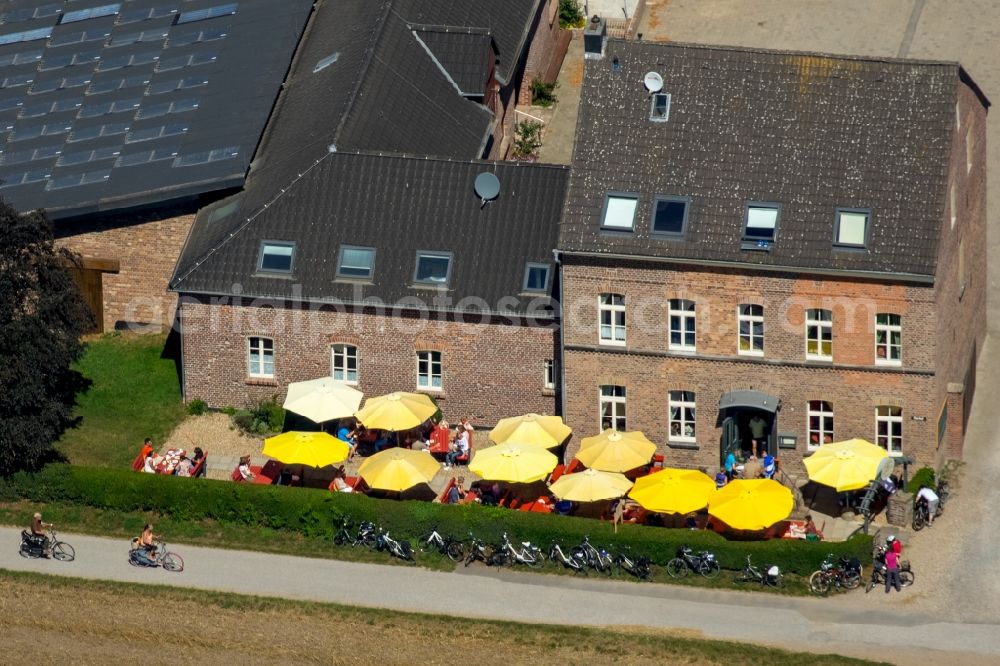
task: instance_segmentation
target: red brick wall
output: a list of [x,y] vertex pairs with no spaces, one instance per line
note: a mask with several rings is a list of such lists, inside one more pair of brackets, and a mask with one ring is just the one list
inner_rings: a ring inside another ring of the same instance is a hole
[[[948,400],[948,434],[938,453],[937,462],[961,457],[966,405],[974,388],[974,369],[986,332],[987,247],[986,236],[986,111],[972,90],[960,83],[959,87],[949,175],[949,189],[946,195],[945,210],[937,261],[938,268],[935,307],[938,314],[935,331],[939,342],[935,366],[938,371],[934,394],[938,410]],[[948,394],[948,384],[962,384],[963,394]]]
[[[555,357],[555,331],[509,324],[477,323],[395,317],[371,312],[321,312],[290,309],[282,304],[265,307],[249,305],[210,305],[207,301],[186,297],[181,304],[183,374],[184,395],[186,399],[203,398],[212,407],[240,406],[276,395],[282,400],[288,383],[331,374],[330,345],[343,342],[359,347],[359,388],[369,397],[398,390],[416,391],[416,350],[442,351],[442,392],[432,392],[449,420],[467,415],[475,426],[491,426],[501,418],[529,412],[555,413],[555,392],[543,390],[543,360]],[[275,381],[248,380],[247,337],[258,335],[273,338],[275,349]]]
[[119,260],[121,270],[116,274],[106,273],[102,275],[104,302],[103,328],[110,331],[125,322],[147,323],[157,327],[169,327],[173,321],[177,298],[167,291],[167,284],[194,220],[194,209],[156,212],[135,212],[89,218],[78,221],[58,221],[54,223],[59,244],[76,252],[85,258]]
[[543,2],[538,16],[537,25],[529,46],[524,68],[524,73],[519,84],[518,105],[530,105],[532,101],[531,94],[531,83],[537,78],[549,83],[555,81],[569,42],[570,34],[560,29],[558,18],[558,0],[549,0]]
[[[595,260],[567,257],[563,270],[566,402],[565,418],[579,438],[599,431],[599,387],[606,383],[626,386],[630,429],[641,429],[666,452],[668,462],[681,465],[718,466],[720,447],[719,398],[729,390],[753,388],[781,398],[777,433],[797,435],[798,448],[779,452],[791,470],[799,469],[806,449],[806,401],[825,400],[833,404],[835,440],[859,437],[874,441],[876,405],[903,406],[903,452],[929,464],[934,459],[937,407],[933,394],[936,351],[934,336],[934,290],[928,286],[889,285],[857,280],[807,279],[775,273],[740,273],[730,270],[700,269],[671,270],[650,263],[626,262],[611,268]],[[670,389],[696,391],[698,451],[670,449],[666,446],[668,422],[667,393]],[[694,355],[668,352],[667,299],[686,298],[697,302],[697,349]],[[804,309],[814,307],[833,309],[833,363],[805,362]],[[626,347],[609,350],[598,347],[598,295],[603,292],[622,293],[626,299]],[[764,305],[766,354],[762,358],[738,356],[736,312],[740,302]],[[902,315],[902,368],[875,366],[874,315],[883,311]]]

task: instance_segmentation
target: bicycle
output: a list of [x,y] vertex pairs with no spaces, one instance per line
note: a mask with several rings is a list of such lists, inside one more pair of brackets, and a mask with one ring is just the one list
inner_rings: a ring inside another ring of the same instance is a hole
[[[878,546],[873,561],[872,574],[866,586],[866,593],[870,592],[877,585],[881,585],[885,583],[886,575],[885,554],[886,550],[884,546]],[[908,560],[901,560],[899,563],[899,575],[901,587],[907,587],[911,585],[915,582],[915,575]]]
[[420,537],[418,542],[422,553],[429,549],[435,549],[441,554],[445,555],[454,562],[461,562],[465,557],[465,547],[463,542],[452,538],[441,536],[434,527],[431,532]]
[[38,537],[22,529],[19,552],[22,557],[33,558],[51,557],[60,561],[68,562],[75,560],[75,551],[72,546],[65,542],[59,540],[54,529],[50,529],[48,537]]
[[614,558],[614,563],[619,569],[623,570],[642,581],[649,581],[651,578],[651,560],[645,556],[639,556],[634,559],[628,554],[629,550],[627,546],[624,549],[617,552]]
[[761,570],[752,563],[750,554],[746,556],[746,565],[739,576],[734,579],[737,583],[750,582],[755,582],[765,586],[769,586],[777,588],[783,588],[785,584],[783,576],[778,565],[767,565]]
[[583,560],[592,568],[609,576],[612,574],[613,560],[610,554],[603,548],[598,548],[592,545],[589,540],[589,535],[585,535],[581,544],[574,546],[571,550],[571,556]]
[[700,551],[696,556],[688,545],[684,545],[678,549],[676,557],[669,561],[666,566],[668,574],[674,578],[684,577],[691,571],[699,573],[707,579],[713,579],[722,571],[713,553],[706,551]]
[[184,570],[184,561],[178,554],[168,551],[166,543],[159,540],[153,542],[154,550],[152,556],[141,553],[145,548],[139,545],[139,538],[135,536],[132,540],[129,555],[129,563],[134,566],[151,568],[162,567],[165,571],[180,572]]
[[493,547],[482,540],[477,538],[470,532],[469,534],[470,540],[469,550],[465,560],[465,567],[469,566],[474,561],[481,561],[485,564],[490,565],[493,560]]
[[341,526],[334,536],[333,541],[335,545],[340,546],[347,544],[354,546],[366,546],[373,549],[376,545],[377,537],[374,524],[369,521],[365,521],[359,524],[357,534],[351,534],[350,529],[354,521],[349,517],[345,517],[341,522]]
[[831,587],[842,587],[846,589],[855,589],[860,585],[862,571],[860,562],[846,558],[841,558],[839,566],[834,566],[834,555],[830,553],[821,564],[820,569],[812,574],[809,579],[809,587],[812,592],[818,594],[826,594]]
[[[914,531],[921,531],[925,526],[930,524],[930,518],[928,505],[926,500],[919,499],[915,502],[912,521],[912,527]],[[938,503],[934,515],[935,520],[942,515],[944,506],[950,494],[950,491],[947,484],[943,482],[937,486]]]
[[549,553],[549,560],[562,563],[564,567],[572,569],[576,575],[582,573],[587,576],[587,568],[585,559],[575,557],[571,555],[567,556],[558,543],[553,542],[550,546]]
[[524,564],[533,568],[541,567],[544,563],[544,555],[538,547],[528,542],[522,542],[520,548],[514,546],[510,541],[506,532],[502,536],[502,540],[500,544],[494,551],[493,559],[496,566],[509,566],[516,563]]
[[404,540],[398,541],[391,538],[388,531],[379,527],[375,545],[375,549],[381,551],[387,551],[392,555],[402,560],[412,562],[414,561],[413,550],[409,541]]

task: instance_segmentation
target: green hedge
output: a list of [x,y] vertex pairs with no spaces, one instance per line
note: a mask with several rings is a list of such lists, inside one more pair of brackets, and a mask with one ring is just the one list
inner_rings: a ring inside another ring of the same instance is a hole
[[349,515],[357,521],[369,519],[385,526],[395,537],[412,539],[434,527],[442,533],[464,538],[470,532],[492,541],[506,531],[512,539],[527,540],[546,546],[553,541],[572,546],[588,534],[596,545],[627,545],[636,553],[648,554],[656,564],[665,564],[682,544],[715,552],[722,568],[740,570],[748,553],[757,564],[778,564],[786,572],[807,575],[816,569],[827,554],[856,556],[867,564],[871,561],[872,538],[860,535],[845,543],[825,543],[794,540],[730,541],[712,532],[624,525],[613,535],[611,525],[604,521],[516,511],[478,505],[452,506],[426,502],[381,500],[359,495],[323,491],[149,475],[113,469],[52,465],[37,474],[20,474],[0,480],[0,500],[66,503],[127,512],[156,512],[178,520],[214,520],[222,523],[293,531],[309,537],[330,538],[343,515]]

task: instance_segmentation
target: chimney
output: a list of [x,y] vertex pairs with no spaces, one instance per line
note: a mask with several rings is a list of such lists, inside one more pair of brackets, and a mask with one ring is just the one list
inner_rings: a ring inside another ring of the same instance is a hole
[[607,28],[606,21],[601,17],[594,15],[585,27],[583,34],[584,41],[585,59],[600,59],[604,56],[607,40]]

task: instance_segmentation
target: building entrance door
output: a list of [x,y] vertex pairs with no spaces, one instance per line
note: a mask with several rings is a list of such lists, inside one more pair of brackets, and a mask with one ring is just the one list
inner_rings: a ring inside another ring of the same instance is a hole
[[725,458],[729,452],[733,452],[738,459],[746,460],[751,453],[761,457],[766,453],[775,454],[777,446],[777,418],[780,402],[777,398],[758,391],[746,390],[727,393],[720,400],[719,420],[721,427],[720,462],[724,462]]

